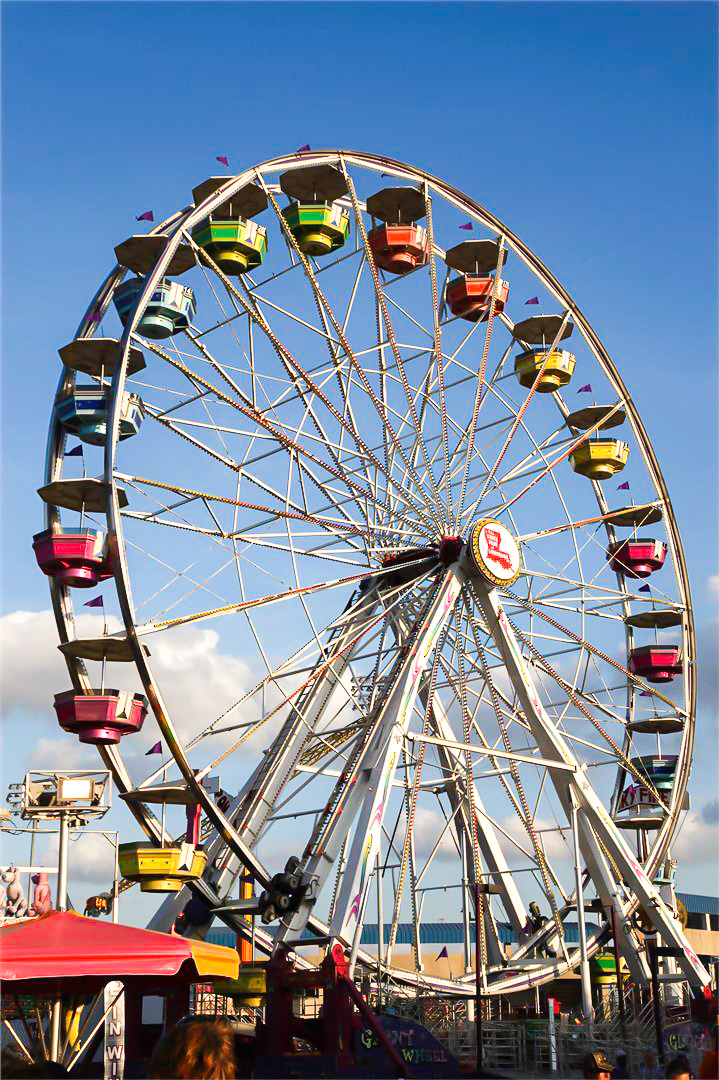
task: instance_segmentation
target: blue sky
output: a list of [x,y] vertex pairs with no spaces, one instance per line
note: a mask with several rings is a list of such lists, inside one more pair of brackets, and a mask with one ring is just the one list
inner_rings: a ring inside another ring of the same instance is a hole
[[[3,268],[3,615],[48,608],[47,589],[32,556],[31,535],[41,528],[41,507],[34,490],[41,484],[48,417],[58,373],[57,348],[72,338],[86,303],[112,263],[112,247],[135,229],[135,215],[151,207],[157,219],[190,201],[191,187],[215,170],[215,155],[226,154],[238,169],[306,144],[376,151],[422,166],[478,199],[528,243],[570,291],[613,355],[638,406],[662,466],[679,521],[689,566],[700,642],[702,701],[692,793],[697,833],[711,845],[712,800],[716,795],[716,603],[719,589],[717,541],[717,199],[717,7],[708,3],[619,4],[448,4],[8,3],[2,7]],[[32,720],[3,769],[2,783],[23,773],[40,729],[40,703],[13,684],[6,694],[4,745],[8,749],[8,726]],[[685,891],[717,892],[714,861],[679,871]]]

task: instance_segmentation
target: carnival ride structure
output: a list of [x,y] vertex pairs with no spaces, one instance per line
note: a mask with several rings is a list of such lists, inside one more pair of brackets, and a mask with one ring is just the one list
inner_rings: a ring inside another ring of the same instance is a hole
[[[613,932],[633,978],[648,979],[635,916],[640,912],[668,944],[680,947],[679,976],[701,986],[709,977],[684,938],[673,899],[670,846],[685,807],[694,736],[695,646],[689,587],[679,532],[657,459],[620,371],[566,289],[517,236],[473,199],[424,171],[377,154],[302,151],[198,184],[189,205],[115,247],[117,263],[97,289],[72,341],[60,349],[61,373],[50,424],[44,485],[45,526],[33,544],[49,587],[71,685],[54,699],[60,725],[97,748],[142,836],[119,854],[126,881],[166,895],[149,925],[202,937],[216,915],[263,951],[346,948],[351,973],[458,996],[473,994],[469,924],[478,924],[483,993],[497,996],[540,984],[580,964],[586,911],[595,919],[584,955],[595,954]],[[190,679],[199,656],[195,637],[211,627],[224,652],[243,658],[244,685],[225,680],[205,688],[214,712],[176,700],[170,666],[154,663],[167,644]],[[421,928],[452,903],[464,924],[465,974],[451,979],[425,970]],[[74,593],[106,581],[103,610],[115,594],[122,630],[78,637]],[[399,961],[396,938],[402,916],[412,922],[412,961]],[[164,756],[147,775],[145,746],[150,726]],[[362,946],[363,926],[380,925],[376,952]],[[622,356],[627,381],[641,386],[642,375]],[[580,925],[580,946],[567,940],[571,923]],[[108,665],[120,687],[107,689]]]

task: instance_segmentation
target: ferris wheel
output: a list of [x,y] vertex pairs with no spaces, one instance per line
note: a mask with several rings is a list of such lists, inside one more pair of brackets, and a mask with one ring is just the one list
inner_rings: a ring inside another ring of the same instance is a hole
[[[672,909],[670,846],[685,807],[694,733],[695,647],[689,588],[680,538],[659,465],[621,374],[567,291],[521,240],[477,202],[422,170],[377,155],[306,150],[200,183],[189,206],[115,248],[117,264],[97,290],[72,342],[59,349],[63,367],[51,419],[44,487],[45,529],[33,542],[49,584],[72,687],[54,700],[61,727],[96,746],[134,820],[137,835],[120,853],[124,877],[159,896],[153,927],[203,935],[215,913],[246,937],[251,907],[261,916],[254,938],[262,950],[343,944],[355,965],[403,985],[470,994],[469,926],[477,924],[484,991],[491,995],[526,989],[579,966],[586,912],[586,957],[614,935],[635,980],[647,979],[636,914],[682,951],[680,970],[697,986],[709,981]],[[466,970],[451,979],[426,970],[423,926],[455,916],[463,924]],[[196,642],[210,628],[223,651],[243,661],[206,688],[207,708],[176,699],[176,677],[205,679]],[[117,604],[122,630],[84,638],[75,631],[77,596],[108,578],[102,607]],[[399,943],[409,924],[411,960],[399,959]],[[633,382],[632,357],[621,357],[621,372]]]

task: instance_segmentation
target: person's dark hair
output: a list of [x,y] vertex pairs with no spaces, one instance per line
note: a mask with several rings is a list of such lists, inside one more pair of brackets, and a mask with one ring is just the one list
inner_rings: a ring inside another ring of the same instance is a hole
[[2,1074],[3,1080],[52,1080],[56,1078],[67,1077],[71,1075],[64,1066],[54,1061],[29,1062],[25,1059],[14,1055],[10,1057],[2,1056]]
[[235,1080],[234,1032],[232,1026],[227,1020],[220,1018],[209,1021],[203,1018],[191,1020],[178,1025],[161,1038],[154,1050],[148,1074],[149,1080]]
[[603,1052],[599,1050],[596,1050],[585,1054],[582,1064],[582,1072],[585,1080],[593,1080],[601,1071],[611,1073],[613,1066]]
[[684,1055],[676,1055],[669,1063],[665,1072],[665,1077],[669,1080],[673,1080],[686,1074],[691,1076],[691,1068],[688,1058]]

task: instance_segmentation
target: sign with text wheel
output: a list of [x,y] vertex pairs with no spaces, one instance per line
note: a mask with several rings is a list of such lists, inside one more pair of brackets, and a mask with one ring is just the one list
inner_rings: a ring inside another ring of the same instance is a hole
[[119,992],[124,988],[121,981],[112,981],[106,984],[104,991],[104,1009],[108,1010],[105,1019],[104,1044],[104,1080],[123,1080],[125,1060],[125,1000],[124,993]]

